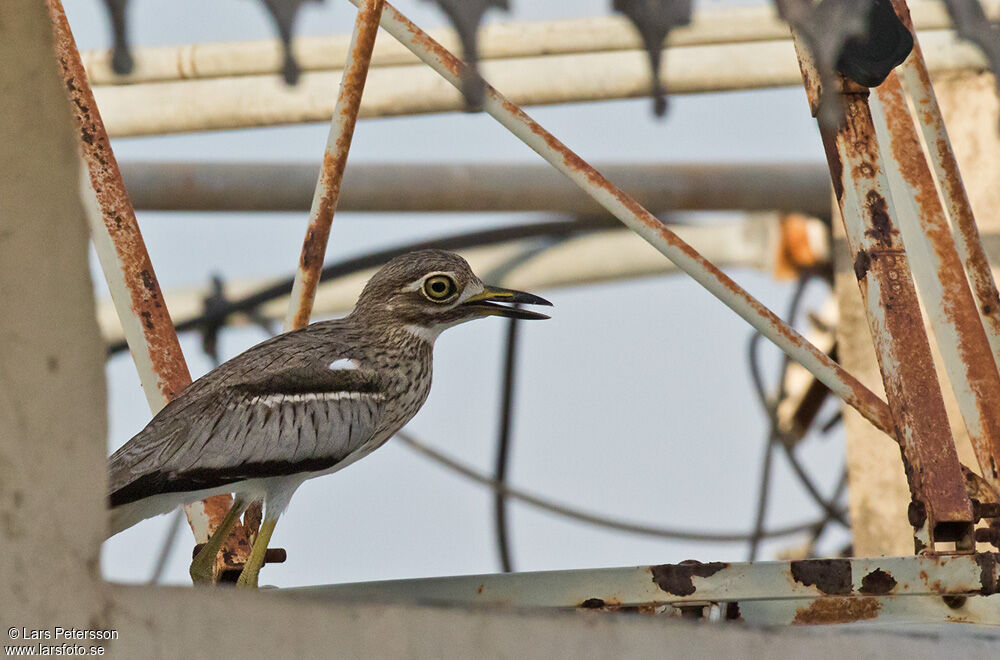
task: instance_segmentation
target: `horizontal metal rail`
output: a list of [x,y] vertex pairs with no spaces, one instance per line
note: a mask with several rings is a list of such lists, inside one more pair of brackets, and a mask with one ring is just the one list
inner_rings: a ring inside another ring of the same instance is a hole
[[[136,65],[132,73],[122,76],[112,70],[110,49],[84,51],[82,56],[91,84],[95,86],[281,73],[284,63],[283,46],[276,40],[223,43],[195,43],[172,46],[136,48],[132,50]],[[643,49],[643,42],[631,23],[618,15],[537,22],[509,22],[485,25],[479,30],[479,60],[487,60]],[[788,40],[789,29],[769,3],[756,7],[696,8],[690,24],[671,30],[665,45],[671,48],[690,46],[777,40]],[[304,72],[342,69],[350,48],[350,35],[297,36],[292,44],[297,63]],[[942,3],[935,1],[914,2],[912,11],[917,28],[923,31],[948,29],[952,25]],[[420,63],[418,59],[394,39],[376,43],[371,60],[373,68]],[[459,38],[452,29],[436,29],[427,32],[452,53],[461,49]],[[1000,0],[984,0],[988,16],[996,16],[1000,8]]]
[[[408,579],[293,588],[276,592],[328,599],[350,599],[446,605],[468,605],[558,608],[584,608],[608,606],[678,605],[794,599],[935,596],[987,596],[998,593],[998,554],[984,553],[972,555],[923,555],[900,557],[829,559],[743,563],[697,562],[631,567]],[[994,623],[1000,624],[1000,608],[995,612]]]
[[[610,219],[600,225],[581,225],[576,236],[568,237],[507,269],[493,284],[525,290],[547,290],[676,273],[680,270],[641,238],[621,227],[603,228],[616,222]],[[726,218],[705,226],[671,225],[671,229],[717,265],[724,268],[753,268],[770,274],[794,272],[798,269],[821,268],[829,263],[830,249],[824,224],[820,220],[766,213],[750,215],[736,222]],[[453,235],[439,241],[440,246],[469,236],[468,242],[455,248],[467,258],[475,272],[490,272],[543,236],[563,235],[572,222],[558,222],[538,226],[539,230],[559,228],[550,235],[540,231],[522,239],[501,235],[498,240],[487,235],[476,241],[477,232]],[[236,280],[225,283],[225,297],[234,304],[270,290],[252,306],[236,305],[240,308],[227,316],[227,324],[241,325],[250,322],[245,313],[252,311],[257,319],[283,320],[287,308],[290,283],[280,292],[275,281],[260,280]],[[350,312],[365,282],[375,273],[376,265],[366,263],[324,275],[315,299],[314,316],[329,317]],[[175,317],[179,331],[198,329],[192,320],[205,313],[205,300],[213,292],[207,287],[168,289],[163,295]],[[105,300],[98,303],[98,320],[104,337],[113,344],[122,340],[121,328],[113,307]],[[345,261],[339,261],[324,268],[340,267]],[[533,225],[521,225],[526,230]]]
[[[811,371],[819,380],[881,430],[890,433],[893,427],[891,414],[885,402],[781,320],[778,316],[755,299],[715,266],[692,248],[650,213],[528,116],[523,110],[500,94],[495,88],[486,85],[484,110],[593,198],[609,212],[638,234],[795,360]],[[382,27],[405,45],[452,85],[460,89],[465,65],[387,3],[382,16]],[[351,0],[356,6],[361,0]]]
[[[605,214],[604,208],[547,165],[531,163],[422,163],[418,164],[355,162],[345,172],[337,208],[342,211],[391,212],[547,211],[577,215]],[[748,162],[727,164],[665,163],[599,164],[595,167],[653,212],[676,210],[705,210],[790,211],[826,218],[830,212],[829,172],[822,163],[782,163]],[[320,166],[306,163],[176,162],[124,161],[121,170],[136,209],[186,211],[308,211]]]
[[[97,87],[95,91],[112,137],[118,137],[243,128],[330,121],[335,103],[329,92],[340,83],[341,71],[305,72],[294,87],[287,86],[277,75],[262,75]],[[649,60],[645,50],[631,50],[491,60],[482,64],[483,75],[519,106],[593,102],[641,97],[649,93]],[[799,81],[794,51],[789,40],[678,47],[669,51],[660,78],[673,95],[794,86]],[[422,66],[402,65],[371,69],[358,118],[396,116],[463,111],[465,99]],[[987,62],[977,47],[959,39],[951,31],[934,31],[921,34],[932,73],[983,69]]]

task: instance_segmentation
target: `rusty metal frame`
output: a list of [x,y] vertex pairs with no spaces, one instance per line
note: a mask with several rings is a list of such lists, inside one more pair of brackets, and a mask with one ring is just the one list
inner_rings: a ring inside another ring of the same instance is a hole
[[[653,216],[494,89],[486,85],[484,110],[604,207],[752,325],[881,430],[896,435],[902,447],[915,505],[911,519],[930,549],[936,541],[955,541],[959,550],[971,552],[975,519],[950,432],[906,254],[893,221],[894,211],[865,91],[847,88],[841,97],[847,123],[838,133],[823,131],[828,159],[872,329],[889,400],[888,405],[767,309]],[[304,245],[287,324],[290,329],[307,323],[338,196],[378,24],[459,90],[467,74],[467,66],[383,0],[351,0],[359,9],[355,31]],[[1000,441],[995,431],[999,424],[986,404],[1000,386],[995,362],[991,361],[992,375],[971,371],[967,355],[981,356],[994,337],[976,332],[969,304],[973,293],[966,288],[959,316],[949,316],[935,327],[956,343],[951,366],[956,388],[971,383],[981,388],[962,403],[967,425],[991,457]],[[932,237],[926,251],[939,261],[921,258],[929,291],[943,290],[957,278],[955,246]],[[996,555],[962,555],[982,562],[977,594],[996,592]],[[893,150],[913,159],[914,132],[906,133],[890,121],[887,130],[893,137]],[[796,43],[814,115],[819,97],[818,76]],[[823,597],[859,597],[852,585],[854,560],[816,560],[822,562],[847,562],[848,585],[834,594],[821,589]],[[901,168],[898,180],[925,193],[929,171],[925,163],[915,179]],[[688,564],[682,571],[707,577],[726,570],[724,565]],[[923,228],[942,229],[943,211],[922,198],[918,203],[934,217]],[[981,244],[965,235],[959,247],[966,262]],[[878,567],[862,578],[861,591],[870,593],[863,580],[888,572]],[[935,167],[957,175],[944,154]],[[989,317],[991,311],[974,281],[982,311]],[[889,105],[902,90],[890,87],[884,94]],[[927,593],[949,593],[939,580]],[[960,201],[950,200],[948,210],[962,214]],[[798,578],[795,561],[787,568],[794,580],[806,584]],[[705,573],[690,572],[690,566],[714,567]],[[926,136],[931,122],[925,117],[922,126]],[[928,557],[898,558],[919,563]],[[875,596],[890,594],[895,583]],[[648,567],[656,583],[657,567]],[[83,81],[91,106],[94,98]],[[965,217],[974,229],[970,211]]]
[[932,622],[953,621],[1000,625],[1000,555],[993,553],[837,559],[739,563],[689,561],[677,564],[564,571],[549,571],[381,581],[285,589],[280,592],[318,599],[406,602],[453,606],[511,607],[626,611],[767,624],[823,624],[878,620],[884,622]]
[[901,85],[916,110],[915,114],[951,221],[955,244],[962,260],[981,314],[996,363],[1000,366],[1000,295],[986,255],[967,194],[930,79],[928,68],[905,0],[893,0],[893,4],[900,18],[914,36],[913,52],[897,70]]
[[[888,399],[896,425],[896,436],[901,446],[906,474],[914,504],[911,523],[920,530],[919,543],[933,549],[935,541],[954,541],[967,549],[972,547],[974,519],[950,427],[903,242],[894,220],[896,213],[868,102],[868,90],[842,79],[838,98],[841,106],[842,126],[834,132],[819,123],[826,155],[851,254]],[[820,107],[820,78],[807,48],[796,37],[795,44],[812,113],[816,117]]]
[[930,168],[925,157],[898,77],[893,73],[875,91],[881,111],[874,113],[876,128],[892,157],[886,159],[888,177],[894,198],[900,200],[899,223],[915,277],[944,365],[984,478],[999,493],[1000,487],[997,470],[1000,455],[1000,376],[989,341],[958,252]]
[[[665,226],[654,216],[527,115],[523,110],[487,84],[483,110],[540,155],[624,224],[643,238],[780,348],[814,374],[817,378],[882,431],[892,433],[892,417],[888,407],[882,400],[748,293]],[[381,18],[381,26],[452,85],[460,90],[466,65],[387,2]],[[349,0],[357,7],[363,0]]]
[[[78,134],[81,157],[87,174],[81,176],[81,195],[90,225],[92,238],[151,410],[155,414],[192,381],[159,286],[116,160],[60,0],[46,0],[53,27],[55,52]],[[220,495],[184,507],[197,542],[204,543],[222,521],[232,502],[232,496]],[[241,565],[250,551],[245,532],[239,526],[215,562],[215,576]]]
[[313,199],[308,226],[292,290],[288,313],[284,324],[286,331],[297,329],[308,324],[324,259],[332,223],[340,194],[341,185],[351,144],[385,0],[364,0],[359,7],[338,97],[334,109],[322,166]]

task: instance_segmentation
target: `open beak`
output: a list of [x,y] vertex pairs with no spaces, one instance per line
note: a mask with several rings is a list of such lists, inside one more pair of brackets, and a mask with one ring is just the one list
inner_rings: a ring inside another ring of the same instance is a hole
[[552,303],[538,296],[524,292],[496,287],[487,286],[482,292],[467,299],[462,305],[473,308],[482,316],[494,315],[518,319],[548,319],[549,316],[532,311],[497,303],[542,305],[551,306]]

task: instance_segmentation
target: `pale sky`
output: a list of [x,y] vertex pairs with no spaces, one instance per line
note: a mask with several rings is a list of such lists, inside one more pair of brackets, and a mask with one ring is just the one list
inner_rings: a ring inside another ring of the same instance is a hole
[[[766,421],[752,394],[745,358],[750,327],[683,274],[594,286],[536,292],[553,301],[552,320],[523,325],[510,483],[583,508],[633,521],[714,530],[750,530]],[[491,492],[467,482],[393,442],[343,472],[305,483],[280,521],[271,545],[288,550],[288,562],[263,569],[261,583],[286,586],[497,571]],[[674,97],[665,122],[653,119],[648,99],[529,109],[530,114],[583,157],[596,162],[822,161],[821,144],[802,91],[797,89]],[[306,223],[306,213],[222,214],[139,212],[139,220],[162,288],[207,284],[213,272],[231,280],[286,276],[297,262]],[[429,401],[407,428],[425,441],[487,472],[493,468],[504,321],[488,318],[447,331],[436,344],[434,384]],[[666,563],[688,559],[745,560],[746,546],[684,543],[629,536],[561,519],[514,503],[511,507],[512,552],[518,571]],[[541,163],[540,158],[486,115],[456,114],[360,121],[349,161]],[[120,160],[238,160],[319,162],[328,126],[312,125],[115,141]],[[135,46],[267,38],[272,29],[260,5],[246,0],[190,1],[141,0],[130,4],[132,33]],[[341,214],[335,218],[327,261],[432,236],[541,218],[536,214]],[[143,581],[149,577],[169,516],[142,523],[104,544],[103,567],[109,580]],[[122,355],[108,363],[110,452],[143,427],[151,417],[130,357]],[[779,457],[768,523],[773,526],[810,519],[818,514]],[[843,433],[807,440],[800,455],[827,494],[839,478],[843,457]],[[493,14],[494,21],[606,15],[610,1],[536,2],[513,0],[511,15]],[[102,1],[66,0],[66,8],[80,48],[98,48],[110,43]],[[345,0],[327,0],[324,5],[305,4],[299,23],[300,34],[337,34],[350,31],[355,9]],[[783,314],[792,284],[738,269],[729,274],[767,305]],[[192,538],[185,528],[179,536],[164,580],[186,585]],[[397,7],[427,29],[444,23],[433,4],[422,0],[398,0]],[[259,330],[243,328],[222,333],[223,357],[231,357],[265,338]],[[196,336],[186,335],[181,342],[194,377],[211,368]],[[791,537],[764,545],[764,559],[803,540]],[[836,552],[848,537],[837,531],[821,549]],[[822,301],[822,287],[814,287],[807,308]],[[777,351],[765,348],[772,376]],[[699,1],[696,6],[735,4]]]

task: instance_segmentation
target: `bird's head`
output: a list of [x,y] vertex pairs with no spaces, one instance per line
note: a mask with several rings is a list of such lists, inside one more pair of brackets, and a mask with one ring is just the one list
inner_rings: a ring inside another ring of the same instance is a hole
[[500,303],[547,305],[551,303],[537,296],[523,292],[485,285],[460,255],[442,250],[421,250],[402,255],[391,260],[371,277],[360,296],[353,314],[369,322],[377,321],[403,326],[415,333],[432,341],[442,330],[467,321],[488,316],[501,316],[519,319],[548,319],[546,315]]

